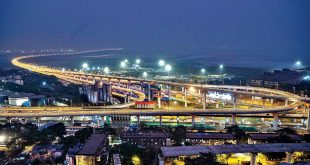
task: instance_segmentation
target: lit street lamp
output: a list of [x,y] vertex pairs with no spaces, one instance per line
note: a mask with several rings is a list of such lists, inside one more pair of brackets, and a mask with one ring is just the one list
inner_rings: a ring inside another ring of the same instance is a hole
[[136,64],[140,64],[141,60],[140,59],[136,59]]
[[103,72],[104,70],[104,73],[108,74],[109,72],[109,68],[108,67],[104,67]]
[[126,67],[126,65],[125,61],[122,61],[120,64],[120,65],[122,68]]
[[206,71],[205,68],[202,68],[201,71],[202,74],[205,74]]
[[83,63],[82,66],[82,68],[87,69],[88,68],[88,64],[87,63]]
[[165,61],[163,60],[159,60],[158,64],[160,65],[158,66],[162,66],[161,67],[165,65]]
[[146,78],[148,74],[146,73],[148,72],[143,72],[143,77]]
[[170,72],[172,70],[172,66],[170,64],[166,64],[168,65],[165,65],[165,71]]
[[220,76],[222,73],[222,71],[224,67],[222,64],[219,66],[220,72]]

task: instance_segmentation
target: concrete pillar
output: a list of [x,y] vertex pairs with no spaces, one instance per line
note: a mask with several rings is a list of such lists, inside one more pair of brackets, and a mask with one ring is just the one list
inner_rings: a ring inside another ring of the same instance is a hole
[[40,117],[36,117],[35,119],[37,124],[38,126],[40,122]]
[[127,86],[128,90],[129,89],[131,84],[130,81],[128,81]]
[[288,102],[289,102],[287,98],[285,101],[285,106],[288,106]]
[[150,102],[151,98],[151,90],[150,83],[148,83],[148,99]]
[[291,163],[292,153],[290,152],[285,152],[286,154],[286,161],[287,163]]
[[274,120],[273,121],[273,130],[278,130],[278,114],[277,113],[273,113]]
[[182,85],[182,92],[184,92],[184,88],[185,89]]
[[307,112],[308,110],[307,115],[307,119],[306,128],[309,132],[310,128],[310,108],[307,108]]
[[219,107],[219,104],[217,102],[216,104],[216,109],[220,108]]
[[100,116],[100,122],[101,126],[104,126],[105,124],[105,116]]
[[168,86],[168,98],[170,101],[171,93],[171,86],[168,85],[167,88]]
[[161,108],[161,91],[158,91],[157,102],[158,100],[158,108]]
[[192,115],[192,128],[195,128],[195,115]]
[[270,101],[271,107],[273,105],[274,101],[274,99],[270,99]]
[[185,102],[184,106],[187,107],[187,89],[185,87],[184,92],[184,104]]
[[237,106],[237,102],[236,104],[237,100],[236,96],[234,96],[233,99],[233,107],[235,110]]
[[21,120],[20,118],[20,122],[23,124],[26,124],[27,123],[27,119],[26,118],[22,118]]
[[162,125],[162,115],[160,115],[159,118],[159,123],[161,127]]
[[237,125],[236,118],[236,114],[232,114],[232,125]]
[[177,116],[177,125],[179,125],[179,116]]
[[198,93],[200,96],[201,92],[201,89],[198,89]]
[[256,159],[257,153],[250,153],[251,158],[250,163],[250,165],[256,165]]
[[70,116],[70,121],[71,125],[74,125],[74,117],[72,116]]
[[137,124],[139,127],[140,123],[140,116],[138,114],[137,119]]
[[203,109],[206,109],[206,92],[205,91],[201,92],[203,93],[202,101],[203,107]]

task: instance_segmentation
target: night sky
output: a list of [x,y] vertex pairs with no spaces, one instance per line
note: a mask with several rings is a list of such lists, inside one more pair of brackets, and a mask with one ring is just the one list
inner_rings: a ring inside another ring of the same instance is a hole
[[25,49],[60,48],[87,49],[111,47],[119,47],[140,52],[168,52],[172,54],[196,52],[201,53],[206,56],[211,55],[227,56],[232,55],[237,58],[247,57],[263,59],[274,55],[274,60],[301,60],[305,63],[310,62],[310,0],[304,0],[197,0],[159,0],[153,1],[139,0],[94,0],[90,1],[82,0],[26,0],[0,0],[0,49]]

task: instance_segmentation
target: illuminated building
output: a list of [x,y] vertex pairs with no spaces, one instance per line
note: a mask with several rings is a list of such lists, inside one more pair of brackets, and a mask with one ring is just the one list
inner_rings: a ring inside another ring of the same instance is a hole
[[107,138],[105,134],[93,134],[88,140],[82,147],[75,156],[76,161],[76,165],[95,165],[104,164],[107,160],[108,153],[106,148],[108,141],[107,143]]

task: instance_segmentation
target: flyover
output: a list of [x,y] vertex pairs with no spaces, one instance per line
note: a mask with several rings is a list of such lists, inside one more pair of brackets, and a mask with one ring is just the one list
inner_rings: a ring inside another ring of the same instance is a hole
[[[234,95],[251,96],[255,96],[268,99],[275,99],[284,101],[286,105],[269,107],[242,109],[235,108],[213,109],[205,109],[205,102],[203,102],[203,108],[190,110],[186,109],[174,110],[169,111],[160,108],[160,107],[153,110],[140,110],[128,108],[134,104],[134,102],[127,104],[104,108],[100,107],[97,109],[90,109],[79,107],[70,107],[69,110],[63,110],[66,108],[46,107],[46,110],[38,113],[30,110],[26,112],[21,111],[23,108],[15,108],[20,112],[15,113],[8,108],[2,108],[1,117],[29,117],[66,116],[95,115],[109,116],[110,115],[125,115],[148,116],[161,116],[184,115],[188,115],[195,116],[193,115],[224,114],[231,114],[233,117],[238,114],[255,114],[272,113],[277,118],[277,113],[287,112],[305,104],[305,102],[310,102],[310,98],[301,97],[297,95],[284,91],[266,88],[246,86],[195,84],[172,82],[157,80],[145,79],[130,77],[122,77],[94,74],[81,72],[77,72],[69,70],[62,70],[46,66],[23,62],[24,59],[51,56],[58,56],[71,55],[84,53],[86,52],[78,52],[74,53],[64,53],[42,54],[16,57],[11,61],[14,65],[28,70],[46,75],[56,76],[57,78],[76,84],[94,84],[96,80],[103,81],[110,83],[127,84],[139,84],[143,83],[164,85],[169,87],[169,89],[173,88],[181,88],[185,98],[185,108],[187,105],[187,98],[189,88],[196,88],[202,96],[205,101],[207,92],[211,91],[223,93],[230,93]],[[136,89],[125,88],[117,85],[113,85],[112,88],[134,93],[140,97],[130,99],[134,101],[136,100],[140,101],[145,99],[144,93]],[[34,107],[29,109],[37,109]]]

